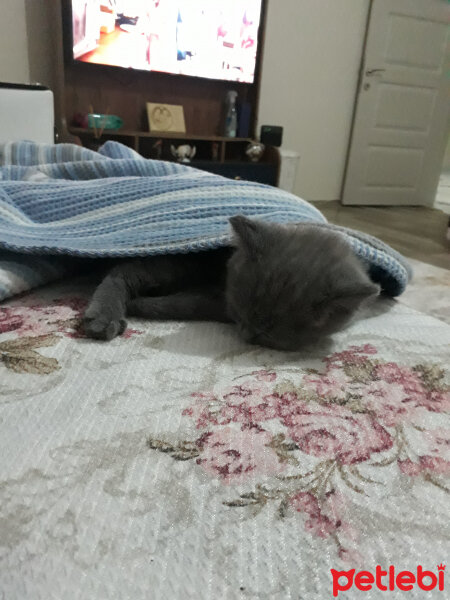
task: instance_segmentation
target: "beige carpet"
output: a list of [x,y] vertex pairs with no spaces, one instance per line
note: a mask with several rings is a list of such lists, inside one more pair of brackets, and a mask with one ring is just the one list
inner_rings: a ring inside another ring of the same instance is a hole
[[[435,317],[450,324],[450,270],[444,269],[413,259],[408,259],[414,270],[414,277],[404,293],[398,299],[401,303],[411,307],[421,312]],[[449,269],[450,267],[450,254],[449,256]]]
[[[62,284],[38,289],[3,305],[0,317],[0,597],[9,600],[113,600],[126,598],[160,600],[324,600],[333,597],[333,571],[388,569],[431,572],[425,583],[437,588],[438,566],[447,560],[450,541],[449,515],[450,325],[383,297],[366,317],[335,337],[333,348],[310,348],[302,353],[282,353],[242,343],[232,326],[218,323],[155,323],[132,320],[124,335],[106,344],[83,338],[75,327],[91,290]],[[444,598],[445,591],[424,592],[416,583],[407,594],[396,587],[386,595],[389,600]],[[385,598],[378,588],[363,593],[354,586],[337,597],[350,600]]]

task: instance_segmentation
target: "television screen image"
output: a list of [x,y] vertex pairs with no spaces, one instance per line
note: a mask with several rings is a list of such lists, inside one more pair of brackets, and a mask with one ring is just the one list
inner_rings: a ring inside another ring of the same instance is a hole
[[78,61],[126,68],[251,83],[254,79],[262,0],[72,0],[72,38],[73,58]]

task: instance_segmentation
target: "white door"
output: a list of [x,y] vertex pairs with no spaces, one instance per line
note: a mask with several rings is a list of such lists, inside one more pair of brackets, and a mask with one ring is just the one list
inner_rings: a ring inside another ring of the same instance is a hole
[[449,55],[449,42],[450,4],[445,0],[373,0],[372,2],[358,92],[357,102],[342,194],[342,204],[387,205],[433,205],[449,129],[450,99],[450,78],[446,72]]

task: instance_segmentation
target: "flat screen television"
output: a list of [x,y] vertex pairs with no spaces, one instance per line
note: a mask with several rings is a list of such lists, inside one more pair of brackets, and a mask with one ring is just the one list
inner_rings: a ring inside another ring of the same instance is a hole
[[70,0],[72,24],[71,48],[72,60],[109,66],[249,83],[254,81],[262,0]]

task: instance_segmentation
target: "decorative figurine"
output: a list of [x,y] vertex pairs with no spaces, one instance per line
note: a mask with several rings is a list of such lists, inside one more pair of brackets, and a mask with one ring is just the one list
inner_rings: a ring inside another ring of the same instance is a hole
[[265,145],[261,143],[256,141],[251,141],[247,146],[245,153],[249,157],[251,161],[256,162],[260,159],[265,149]]
[[194,157],[196,153],[196,147],[188,145],[189,144],[185,144],[177,147],[177,148],[173,145],[171,145],[171,149],[172,155],[176,158],[178,162],[189,163]]

